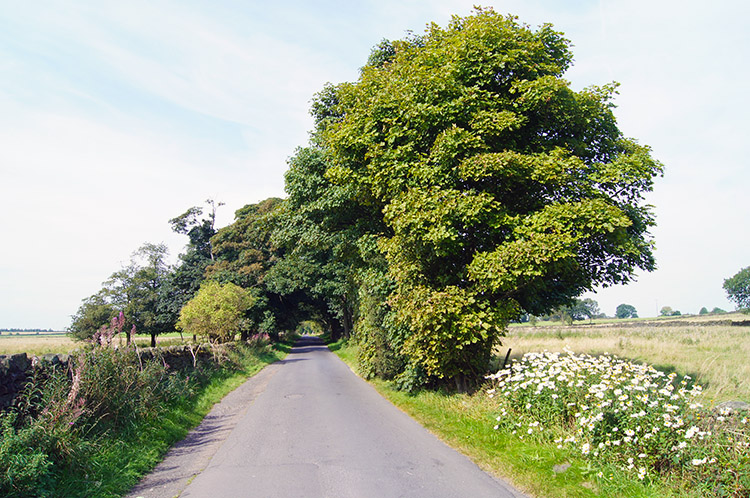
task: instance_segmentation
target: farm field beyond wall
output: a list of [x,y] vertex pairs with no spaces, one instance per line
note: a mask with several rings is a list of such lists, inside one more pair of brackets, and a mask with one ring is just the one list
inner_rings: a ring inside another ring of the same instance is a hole
[[750,316],[732,314],[711,320],[686,317],[665,327],[663,321],[651,322],[626,322],[619,326],[615,323],[547,326],[541,324],[510,327],[498,351],[504,358],[508,348],[512,349],[511,358],[519,358],[527,352],[562,351],[567,348],[577,353],[601,354],[605,352],[634,361],[648,363],[661,370],[689,375],[704,387],[704,404],[715,403],[732,400],[750,402],[750,330],[750,326],[710,325],[718,320],[749,320]]
[[[26,353],[30,356],[34,355],[55,354],[65,354],[82,347],[84,343],[74,340],[63,332],[42,332],[38,333],[30,332],[9,333],[4,331],[0,336],[0,355],[11,355],[19,353]],[[184,342],[177,333],[157,335],[157,346],[166,346],[180,344]],[[139,347],[147,347],[151,344],[149,336],[137,335],[135,339]],[[118,343],[124,345],[124,337],[120,336],[114,340]]]
[[[588,324],[583,322],[570,326],[546,324],[511,326],[498,351],[502,361],[508,349],[512,349],[511,358],[519,358],[527,352],[560,351],[567,348],[577,353],[601,354],[605,352],[635,361],[648,363],[662,370],[691,375],[705,388],[705,401],[717,403],[732,400],[750,402],[750,335],[750,326],[711,325],[719,321],[750,321],[749,315],[731,314],[718,317],[686,317],[676,320],[669,320],[671,326],[666,326],[666,320],[617,322]],[[69,352],[82,345],[62,333],[29,333],[9,334],[3,333],[0,337],[0,355],[23,353],[34,355]],[[161,346],[181,342],[177,333],[156,338]],[[148,346],[148,337],[136,336],[140,346]]]

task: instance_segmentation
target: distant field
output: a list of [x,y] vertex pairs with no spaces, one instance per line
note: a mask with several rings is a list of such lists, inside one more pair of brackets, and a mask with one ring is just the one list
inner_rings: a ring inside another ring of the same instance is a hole
[[[705,388],[705,401],[717,403],[729,400],[750,401],[750,326],[711,325],[712,322],[731,320],[736,322],[750,320],[750,315],[732,313],[723,315],[652,319],[594,321],[593,325],[586,322],[577,322],[571,326],[541,322],[534,326],[527,324],[511,326],[498,352],[502,359],[511,347],[511,358],[520,358],[524,353],[538,351],[561,351],[566,347],[578,353],[600,354],[606,352],[622,357],[651,364],[660,369],[690,375]],[[33,355],[71,352],[82,344],[71,339],[63,332],[49,333],[3,333],[0,337],[0,354],[6,355],[24,352]],[[156,337],[158,344],[163,346],[182,343],[178,333]],[[141,348],[149,345],[149,336],[136,336],[137,343]]]
[[[10,355],[24,352],[30,355],[57,354],[68,353],[82,346],[81,342],[74,340],[67,336],[65,332],[42,332],[38,333],[30,332],[3,332],[0,336],[0,355]],[[177,344],[182,342],[178,333],[157,336],[157,344],[163,346]],[[146,347],[150,345],[150,336],[136,336],[136,342],[139,347]],[[124,345],[124,337],[121,337],[122,342]]]
[[36,333],[22,332],[18,333],[4,332],[0,336],[0,354],[4,355],[8,355],[25,352],[31,354],[39,355],[43,354],[66,353],[78,347],[77,343],[64,334],[66,332],[57,332],[53,333],[45,332]]
[[[498,353],[504,357],[508,348],[512,349],[511,358],[519,358],[526,352],[543,351],[561,351],[566,347],[577,353],[600,354],[606,352],[625,358],[651,364],[660,369],[690,375],[705,388],[705,402],[714,403],[731,400],[750,401],[750,326],[734,326],[710,323],[721,320],[744,321],[750,320],[750,316],[737,313],[723,315],[705,316],[691,316],[676,318],[587,324],[583,321],[571,326],[559,325],[549,326],[547,322],[540,322],[536,325],[511,326]],[[672,322],[666,327],[664,321]]]

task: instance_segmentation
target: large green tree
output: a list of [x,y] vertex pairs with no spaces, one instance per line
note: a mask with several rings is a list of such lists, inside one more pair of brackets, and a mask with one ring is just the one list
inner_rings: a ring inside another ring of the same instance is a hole
[[750,308],[750,267],[746,267],[731,277],[725,280],[723,286],[730,300],[734,301],[738,308]]
[[283,201],[277,198],[269,198],[258,203],[247,205],[236,211],[234,223],[219,230],[212,240],[216,259],[206,270],[207,279],[225,283],[230,282],[249,290],[253,297],[252,305],[247,311],[248,329],[267,333],[276,339],[280,330],[294,330],[299,322],[306,319],[302,310],[310,299],[301,289],[279,289],[278,283],[270,284],[268,274],[285,256],[285,249],[272,240],[274,232],[279,225],[278,214]]
[[174,330],[174,317],[163,308],[163,288],[172,270],[167,261],[168,249],[164,244],[145,243],[132,254],[130,262],[112,275],[104,284],[102,292],[114,308],[124,312],[126,320],[125,328],[128,344],[131,340],[130,331],[134,327],[137,333],[148,334],[151,339],[151,346],[156,347],[156,335]]
[[185,252],[181,253],[178,262],[160,286],[159,295],[159,306],[162,313],[168,316],[169,322],[176,323],[181,309],[196,293],[205,279],[206,268],[214,262],[214,254],[212,238],[216,233],[215,225],[216,209],[223,204],[210,199],[206,201],[210,209],[208,213],[204,215],[204,208],[197,206],[191,207],[182,214],[169,221],[173,231],[188,236],[188,242]]
[[311,298],[311,318],[324,322],[334,338],[350,336],[353,325],[358,293],[357,272],[364,266],[358,244],[361,237],[382,225],[381,217],[356,200],[356,190],[350,185],[338,185],[331,182],[325,174],[329,164],[324,150],[316,146],[299,149],[289,162],[289,169],[285,176],[285,186],[288,196],[277,213],[273,238],[275,244],[284,249],[284,256],[268,274],[268,285],[283,295],[301,290]]
[[207,269],[207,276],[212,279],[226,282],[230,281],[245,288],[260,287],[269,269],[280,259],[280,254],[271,241],[271,234],[274,228],[271,216],[283,201],[278,198],[270,198],[255,204],[249,204],[235,212],[235,220],[232,224],[218,230],[211,240],[214,248],[215,260]]
[[465,379],[483,374],[489,355],[507,323],[523,312],[541,314],[597,286],[628,282],[636,269],[651,270],[655,267],[649,228],[655,223],[642,195],[652,189],[653,178],[661,173],[661,165],[651,158],[648,148],[622,136],[612,112],[615,84],[575,91],[562,76],[573,60],[568,41],[548,24],[533,30],[512,19],[481,8],[469,17],[455,17],[446,29],[432,24],[423,36],[379,44],[356,82],[326,88],[318,99],[316,141],[328,151],[332,163],[324,175],[335,184],[351,189],[357,201],[380,213],[385,224],[378,243],[394,286],[388,302],[410,334],[401,347],[411,366],[434,378],[455,378],[459,387],[466,387]]

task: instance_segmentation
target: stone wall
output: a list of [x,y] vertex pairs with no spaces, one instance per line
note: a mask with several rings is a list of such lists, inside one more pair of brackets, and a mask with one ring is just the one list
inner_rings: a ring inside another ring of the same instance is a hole
[[[18,394],[22,391],[33,376],[34,369],[68,369],[71,355],[65,354],[51,354],[36,356],[29,356],[25,353],[10,355],[0,355],[0,411],[10,406]],[[141,348],[137,351],[142,362],[156,358],[161,358],[171,369],[182,370],[191,368],[199,362],[210,361],[227,349],[233,346],[229,344],[215,346],[205,344],[197,346],[189,346],[185,345],[160,348]]]
[[12,403],[18,393],[25,387],[33,363],[25,353],[8,356],[4,355],[0,355],[0,410],[4,409]]

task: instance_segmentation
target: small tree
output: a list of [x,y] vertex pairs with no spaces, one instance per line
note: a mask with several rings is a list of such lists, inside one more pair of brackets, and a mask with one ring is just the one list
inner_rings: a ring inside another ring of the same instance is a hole
[[709,313],[708,309],[706,307],[702,307],[699,312],[699,315],[704,315]]
[[78,340],[90,340],[98,330],[103,326],[108,324],[112,318],[117,314],[113,305],[109,303],[103,293],[99,292],[83,300],[81,305],[75,315],[72,316],[72,322],[68,329],[69,335]]
[[574,320],[582,320],[586,318],[591,320],[599,315],[600,313],[598,302],[590,298],[586,298],[584,299],[575,299],[573,304],[570,309],[570,313]]
[[627,304],[621,304],[616,308],[616,312],[615,314],[616,318],[620,319],[631,318],[638,318],[637,312],[634,306]]
[[673,310],[672,308],[668,306],[665,306],[661,308],[660,313],[661,316],[672,316],[673,314]]
[[204,336],[211,342],[225,342],[233,339],[235,333],[241,328],[245,313],[252,304],[252,298],[248,291],[232,283],[221,284],[214,281],[210,281],[203,284],[198,292],[182,309],[177,323],[177,327],[189,334]]
[[102,293],[115,308],[124,311],[126,322],[126,343],[130,343],[133,325],[138,333],[151,335],[151,347],[156,347],[156,335],[174,330],[174,317],[164,312],[162,299],[164,298],[163,286],[167,282],[172,270],[167,261],[168,249],[165,244],[145,243],[131,255],[130,263],[111,275],[103,284]]
[[727,294],[729,299],[735,302],[738,308],[750,308],[750,267],[746,267],[730,278],[726,279],[724,282],[723,287]]

